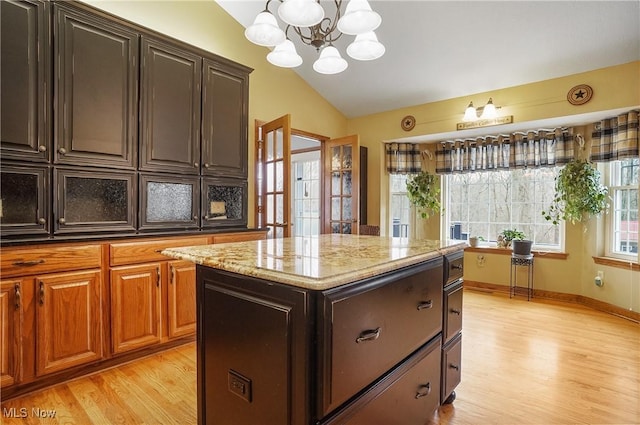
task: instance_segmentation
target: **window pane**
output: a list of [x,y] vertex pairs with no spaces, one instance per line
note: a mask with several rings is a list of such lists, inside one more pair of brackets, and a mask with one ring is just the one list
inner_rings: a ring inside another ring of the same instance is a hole
[[521,170],[481,172],[465,174],[456,174],[447,176],[448,203],[445,207],[445,225],[449,227],[445,233],[452,239],[465,240],[470,236],[479,236],[488,241],[496,241],[498,234],[505,229],[516,229],[525,233],[528,239],[533,240],[535,245],[544,245],[545,249],[560,249],[561,233],[557,227],[544,220],[541,213],[548,205],[553,196],[557,169],[548,168]]
[[610,169],[609,194],[612,199],[611,205],[610,224],[608,228],[610,243],[606,254],[621,255],[637,255],[638,235],[638,176],[639,160],[635,158],[619,161],[610,162]]

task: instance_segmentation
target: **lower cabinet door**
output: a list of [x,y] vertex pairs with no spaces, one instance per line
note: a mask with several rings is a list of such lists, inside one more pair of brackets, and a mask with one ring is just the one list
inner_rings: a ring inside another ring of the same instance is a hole
[[14,280],[0,281],[0,383],[0,387],[6,387],[14,384],[20,382],[21,360],[21,321],[22,312],[21,293],[22,281],[19,279]]
[[36,372],[38,376],[98,360],[102,358],[101,282],[101,270],[90,270],[92,271],[73,272],[36,276],[36,288],[37,358]]
[[442,364],[442,386],[441,403],[444,403],[461,381],[461,365],[462,343],[462,335],[458,334],[457,336],[443,347]]
[[160,343],[161,337],[160,317],[161,311],[161,263],[153,263],[137,266],[123,267],[111,270],[111,332],[113,353],[117,354]]
[[174,338],[194,334],[196,327],[195,264],[185,261],[169,261],[168,307],[167,317],[168,323],[168,338]]
[[325,425],[422,425],[427,424],[439,405],[440,391],[440,355],[441,351],[440,338],[436,337],[433,341],[421,348],[392,372],[376,384],[357,399],[349,404],[337,415],[321,424]]

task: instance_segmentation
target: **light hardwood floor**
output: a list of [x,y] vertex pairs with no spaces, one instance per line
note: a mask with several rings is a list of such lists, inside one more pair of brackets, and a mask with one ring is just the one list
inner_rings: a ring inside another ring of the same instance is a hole
[[[456,390],[457,398],[454,404],[442,407],[427,423],[432,425],[537,424],[640,424],[640,324],[579,306],[538,300],[510,299],[503,295],[464,290],[462,382]],[[196,424],[195,347],[192,343],[91,376],[79,379],[2,403],[2,424]],[[34,409],[55,410],[55,419],[36,418]],[[26,409],[27,418],[7,418],[11,408],[18,416]]]

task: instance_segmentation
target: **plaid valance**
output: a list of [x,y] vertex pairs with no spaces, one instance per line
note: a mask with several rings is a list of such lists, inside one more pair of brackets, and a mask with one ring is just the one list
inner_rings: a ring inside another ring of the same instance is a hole
[[619,116],[601,120],[600,122],[594,123],[594,130],[592,134],[592,138],[591,161],[598,162],[603,162],[616,160],[633,157],[638,157],[639,153],[639,110],[634,110]]
[[549,130],[542,129],[537,131],[519,132],[507,135],[487,136],[478,138],[440,142],[436,150],[436,173],[441,174],[462,173],[479,171],[542,167],[559,165],[569,162],[574,156],[573,128],[564,129],[557,128]]
[[391,174],[411,174],[421,172],[421,167],[420,150],[416,144],[408,143],[385,143],[385,164],[387,172]]

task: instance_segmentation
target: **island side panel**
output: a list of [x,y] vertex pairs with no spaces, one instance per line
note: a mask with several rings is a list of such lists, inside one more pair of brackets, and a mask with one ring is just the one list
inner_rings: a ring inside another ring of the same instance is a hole
[[308,291],[205,267],[197,266],[198,298],[197,303],[198,325],[197,336],[198,390],[198,420],[200,425],[227,425],[250,424],[273,425],[300,425],[310,423],[309,365],[310,327],[310,311],[314,309]]

